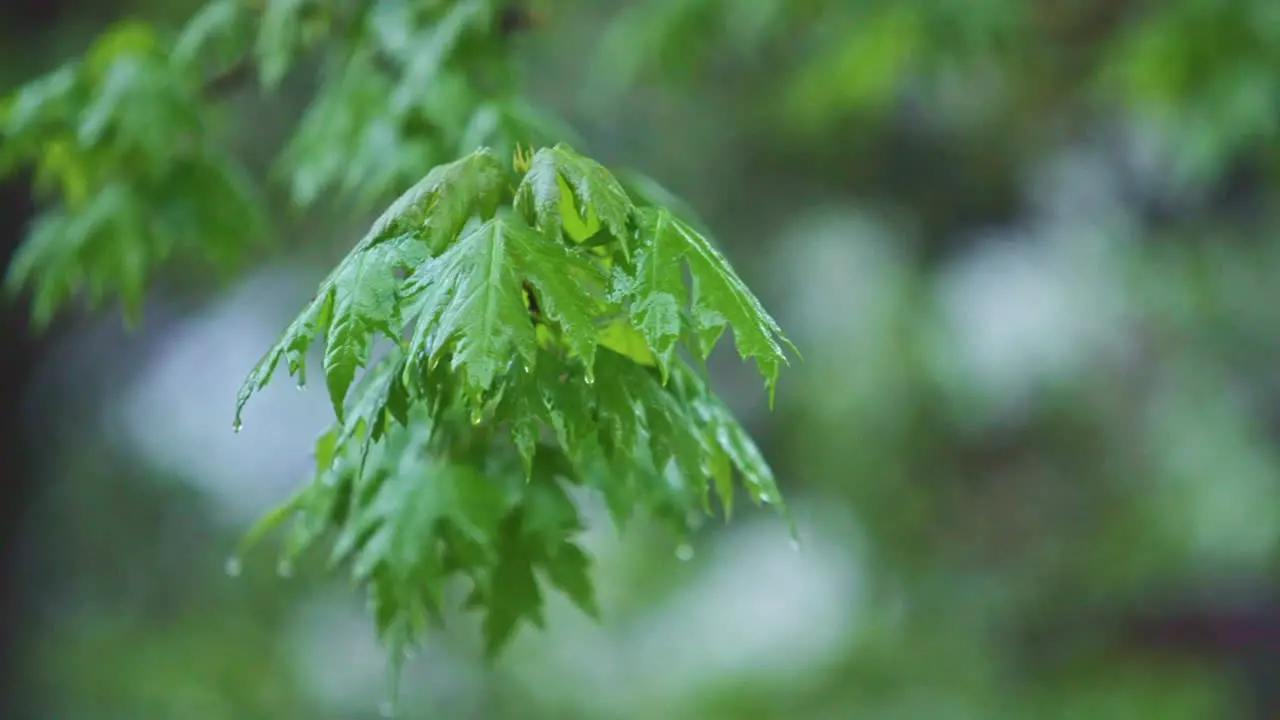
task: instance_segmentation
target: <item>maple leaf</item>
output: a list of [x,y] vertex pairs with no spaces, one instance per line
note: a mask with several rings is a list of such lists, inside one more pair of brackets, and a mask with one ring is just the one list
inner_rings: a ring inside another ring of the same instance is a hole
[[537,362],[526,368],[523,364],[511,369],[507,376],[501,399],[494,411],[494,422],[508,422],[510,436],[521,458],[527,475],[532,473],[535,456],[545,429],[553,436],[563,452],[573,457],[597,430],[592,415],[592,401],[587,392],[589,386],[581,382],[567,382],[573,372],[583,372],[566,361],[545,350],[539,350]]
[[724,506],[726,517],[732,513],[733,503],[732,475],[736,469],[753,503],[773,505],[784,515],[788,514],[773,472],[763,454],[723,401],[713,394],[705,382],[686,364],[682,363],[673,376],[672,389],[688,419],[699,430],[706,452],[703,459],[705,472],[713,482]]
[[561,143],[549,148],[543,148],[534,154],[527,172],[516,194],[515,205],[531,223],[554,239],[558,239],[568,222],[577,232],[571,233],[574,240],[580,242],[594,234],[602,223],[616,238],[625,239],[633,205],[620,183],[600,164],[575,152],[567,144]]
[[419,295],[417,328],[407,350],[414,371],[433,365],[447,347],[452,347],[452,368],[462,373],[464,389],[475,399],[490,391],[494,382],[517,358],[530,367],[537,362],[538,339],[523,292],[524,282],[535,288],[543,317],[557,326],[567,347],[582,358],[589,374],[597,345],[596,313],[606,280],[597,265],[531,229],[513,213],[501,213],[473,229],[441,255],[421,265],[409,281],[410,292]]
[[368,580],[373,568],[382,563],[386,563],[397,578],[426,577],[441,570],[438,557],[432,557],[429,536],[438,532],[437,522],[447,521],[476,543],[488,546],[498,534],[499,524],[516,498],[517,484],[504,484],[502,479],[483,475],[473,466],[445,461],[432,455],[428,423],[416,423],[406,429],[396,429],[396,437],[403,437],[403,447],[393,452],[398,461],[393,471],[364,508],[359,509],[351,524],[357,535],[372,531],[354,559],[354,576],[359,582]]
[[571,539],[582,530],[581,516],[561,484],[565,465],[550,461],[537,463],[533,474],[525,484],[520,502],[504,519],[496,535],[497,560],[487,573],[481,576],[467,604],[486,609],[482,625],[488,657],[493,658],[510,642],[522,621],[539,628],[544,627],[543,596],[537,576],[542,572],[583,611],[596,618],[599,612],[589,574],[591,558]]
[[[782,346],[797,352],[774,320],[709,239],[665,209],[643,208],[637,211],[638,241],[632,270],[614,272],[612,298],[629,303],[631,322],[646,338],[665,376],[669,373],[676,347],[687,324],[682,311],[688,304],[696,341],[695,350],[703,361],[707,358],[725,329],[731,327],[739,354],[744,359],[753,358],[765,379],[772,400],[781,367],[789,363]],[[692,287],[686,291],[682,266],[688,266],[692,279]]]
[[342,420],[346,394],[358,369],[367,365],[377,333],[399,341],[402,324],[402,283],[396,271],[413,269],[432,249],[442,247],[456,237],[470,218],[492,213],[501,198],[502,169],[495,156],[484,148],[462,159],[433,169],[425,178],[401,195],[373,224],[370,230],[320,287],[316,297],[252,371],[238,394],[235,424],[240,426],[243,409],[250,396],[267,384],[281,359],[288,360],[289,372],[304,386],[306,355],[315,338],[325,336],[324,370],[335,414]]

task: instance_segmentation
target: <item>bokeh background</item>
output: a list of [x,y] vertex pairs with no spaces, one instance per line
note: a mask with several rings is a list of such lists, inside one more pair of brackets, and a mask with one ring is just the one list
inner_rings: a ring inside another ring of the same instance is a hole
[[[483,664],[473,629],[464,623],[432,640],[406,671],[404,718],[1079,720],[1280,718],[1280,603],[1272,582],[1280,541],[1280,218],[1280,4],[1272,0],[930,0],[559,0],[539,3],[540,24],[518,39],[530,98],[571,122],[594,157],[655,176],[694,207],[806,355],[783,379],[772,413],[753,371],[726,352],[712,368],[717,387],[761,443],[800,522],[799,549],[773,514],[756,510],[698,533],[690,552],[640,523],[619,538],[600,512],[591,535],[605,620],[596,625],[555,599],[545,634],[526,629],[496,667]],[[128,333],[114,314],[71,317],[37,337],[21,304],[5,305],[0,352],[0,473],[9,509],[1,522],[9,582],[2,614],[12,687],[0,716],[79,720],[376,719],[386,692],[385,662],[356,591],[307,567],[281,578],[266,546],[229,577],[225,562],[249,524],[305,477],[310,442],[330,418],[327,397],[280,382],[254,403],[241,434],[231,432],[232,401],[241,379],[371,218],[332,210],[300,215],[275,212],[278,243],[229,287],[178,270],[159,281],[141,330]],[[7,89],[79,52],[110,22],[131,16],[178,24],[198,6],[190,0],[33,0],[0,6],[0,85]],[[306,106],[314,86],[303,69],[272,97],[250,88],[228,94],[227,143],[262,175],[269,203],[288,204],[266,167]],[[0,229],[7,257],[32,212],[21,180],[3,186]]]

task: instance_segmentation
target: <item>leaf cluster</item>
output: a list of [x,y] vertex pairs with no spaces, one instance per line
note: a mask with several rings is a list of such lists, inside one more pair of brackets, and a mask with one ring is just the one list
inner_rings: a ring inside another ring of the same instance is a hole
[[[496,654],[522,621],[540,625],[543,581],[568,594],[585,612],[596,613],[587,555],[573,539],[585,524],[569,492],[599,492],[620,529],[639,511],[667,519],[682,535],[711,505],[713,490],[727,515],[733,507],[735,474],[753,501],[783,507],[771,470],[747,434],[708,388],[699,369],[726,329],[732,329],[739,354],[756,362],[771,389],[786,358],[780,330],[707,237],[663,207],[648,206],[598,163],[561,144],[518,156],[510,168],[489,148],[436,168],[397,200],[373,225],[246,381],[236,414],[282,363],[303,384],[311,346],[323,343],[323,371],[337,421],[317,442],[315,479],[267,525],[297,514],[286,559],[328,537],[334,563],[348,562],[355,581],[368,588],[381,636],[400,651],[441,618],[445,580],[461,576],[472,589],[466,606],[482,610],[487,647]],[[389,347],[384,357],[373,361],[379,340]]]
[[[508,4],[497,0],[409,3],[384,0],[365,4],[359,12],[332,20],[335,38],[321,58],[321,85],[284,154],[281,170],[288,177],[294,202],[305,207],[330,189],[364,207],[411,183],[442,159],[488,143],[512,151],[514,138],[542,141],[564,136],[558,123],[533,109],[510,91],[514,78],[500,16]],[[278,0],[268,4],[266,17],[273,17],[272,7],[287,4],[293,13],[280,10],[277,24],[264,24],[259,48],[287,48],[300,31],[296,0]],[[262,57],[263,81],[270,86],[280,81],[290,61],[287,55],[266,54]]]
[[149,272],[175,255],[196,254],[224,266],[238,259],[250,243],[263,235],[260,209],[243,171],[216,142],[202,97],[182,71],[183,56],[169,53],[169,47],[150,27],[139,24],[121,24],[100,38],[86,56],[24,86],[0,104],[0,175],[33,165],[37,193],[52,205],[39,217],[9,268],[6,283],[12,291],[29,285],[33,289],[36,324],[46,324],[58,308],[84,289],[92,307],[118,296],[131,316],[139,313]]
[[[650,179],[618,177],[560,140],[572,134],[518,100],[508,46],[508,5],[500,0],[318,2],[313,0],[211,1],[172,39],[142,24],[121,24],[102,37],[86,57],[26,86],[0,104],[0,173],[34,164],[49,209],[40,217],[7,276],[12,288],[33,287],[41,322],[86,288],[95,303],[116,295],[136,315],[149,273],[183,251],[236,262],[262,229],[258,196],[213,137],[213,104],[220,93],[246,76],[271,89],[309,58],[321,69],[320,89],[279,161],[296,206],[307,206],[328,192],[365,205],[408,185],[318,288],[314,298],[250,374],[236,402],[235,429],[248,400],[282,366],[304,387],[309,355],[317,349],[336,420],[315,444],[316,471],[293,499],[262,520],[247,542],[292,519],[282,564],[321,544],[368,594],[378,631],[397,664],[427,630],[444,622],[446,588],[456,581],[469,590],[464,606],[480,612],[488,652],[495,655],[524,623],[541,625],[544,592],[555,587],[591,615],[598,614],[576,496],[598,493],[619,530],[640,513],[666,520],[682,536],[713,511],[713,494],[727,518],[734,508],[735,476],[752,501],[785,510],[769,465],[705,379],[705,361],[728,330],[741,357],[757,363],[771,397],[789,345],[775,322],[680,203]],[[525,152],[516,137],[542,148]]]
[[10,291],[33,289],[36,321],[42,324],[83,292],[93,309],[118,298],[132,318],[138,317],[149,276],[172,259],[191,257],[225,266],[244,259],[250,242],[266,236],[262,193],[218,140],[215,109],[226,91],[256,77],[262,87],[274,91],[304,61],[314,61],[320,75],[319,89],[275,165],[273,176],[285,182],[296,207],[309,207],[331,192],[358,210],[387,199],[441,161],[485,144],[512,151],[515,138],[542,142],[570,135],[557,121],[529,106],[516,94],[510,52],[500,39],[502,0],[334,3],[311,0],[214,0],[197,12],[178,34],[168,34],[141,22],[123,22],[103,34],[84,56],[0,99],[0,176],[33,167],[43,209],[5,280]]

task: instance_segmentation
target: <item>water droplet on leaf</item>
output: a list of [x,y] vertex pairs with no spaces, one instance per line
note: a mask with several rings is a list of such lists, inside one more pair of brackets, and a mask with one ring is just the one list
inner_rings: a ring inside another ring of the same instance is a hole
[[238,434],[243,430],[243,425],[241,421],[236,421],[233,425],[233,432]]
[[694,555],[694,550],[691,545],[685,543],[677,547],[675,554],[678,560],[687,562],[693,559]]
[[234,556],[227,559],[224,568],[225,573],[232,578],[240,576],[242,569],[242,564],[239,558]]
[[595,378],[593,374],[587,374],[584,379],[587,385],[594,385],[595,381]]

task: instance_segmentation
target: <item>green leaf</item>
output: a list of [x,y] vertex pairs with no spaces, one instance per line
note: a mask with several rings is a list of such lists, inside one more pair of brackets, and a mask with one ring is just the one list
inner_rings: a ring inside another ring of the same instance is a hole
[[516,359],[531,367],[537,362],[538,340],[523,293],[524,282],[534,287],[542,314],[557,326],[567,346],[591,369],[597,343],[594,321],[604,277],[594,264],[532,230],[512,214],[502,214],[475,227],[445,253],[421,265],[409,282],[415,294],[421,294],[418,324],[408,350],[411,363],[434,365],[448,346],[452,348],[452,369],[459,371],[465,389],[473,399],[485,395]]
[[338,419],[342,421],[347,391],[354,379],[357,369],[365,367],[370,357],[375,337],[379,333],[392,340],[398,340],[400,323],[398,302],[399,280],[395,271],[404,269],[405,245],[417,241],[410,236],[403,236],[356,250],[344,261],[337,273],[321,291],[329,304],[330,321],[326,337],[323,364],[330,396]]
[[552,463],[541,463],[534,475],[524,487],[525,493],[520,504],[504,521],[498,533],[498,558],[487,583],[478,587],[472,599],[473,606],[483,602],[486,610],[483,627],[488,655],[493,659],[510,641],[522,621],[543,628],[543,598],[536,574],[537,570],[545,570],[554,585],[568,595],[572,601],[595,618],[599,615],[592,584],[587,573],[591,562],[584,552],[569,540],[582,528],[578,511],[559,483]]
[[259,61],[260,79],[263,85],[269,88],[277,87],[290,68],[298,51],[304,42],[303,17],[308,8],[308,0],[265,0],[261,14],[260,27],[256,44],[256,53]]
[[391,108],[393,113],[401,115],[418,103],[437,79],[442,67],[450,60],[455,50],[468,32],[488,26],[491,21],[491,6],[489,0],[461,0],[449,4],[443,16],[431,24],[408,45],[403,53],[405,69],[402,79],[391,95]]
[[[617,238],[627,238],[627,227],[633,207],[630,199],[620,183],[600,164],[575,152],[567,145],[563,143],[539,150],[532,158],[529,169],[517,191],[515,205],[529,221],[553,239],[559,238],[567,223],[576,222],[589,227],[596,218]],[[580,243],[586,237],[575,237]],[[564,203],[566,196],[571,202]]]
[[487,656],[494,659],[509,644],[521,622],[528,622],[538,628],[545,626],[542,594],[534,572],[537,559],[535,548],[528,543],[522,534],[521,515],[512,515],[505,523],[499,537],[499,559],[491,574],[488,585],[483,595],[477,595],[472,604],[478,604],[482,597],[486,610],[482,625]]
[[[736,474],[753,500],[786,512],[771,470],[757,447],[676,348],[683,339],[703,361],[721,333],[732,325],[741,355],[756,359],[772,388],[787,343],[772,320],[705,237],[661,207],[636,210],[610,174],[563,146],[537,152],[514,194],[507,195],[507,173],[489,149],[437,168],[392,204],[322,286],[318,295],[248,378],[236,414],[282,359],[304,381],[306,355],[317,336],[325,339],[324,367],[337,421],[316,446],[317,468],[311,484],[280,512],[297,515],[286,558],[315,543],[326,528],[334,532],[331,563],[351,563],[352,578],[368,588],[377,634],[397,654],[443,620],[445,582],[459,576],[473,585],[464,606],[481,611],[486,652],[495,658],[525,623],[542,627],[545,582],[558,589],[590,617],[601,614],[591,578],[591,559],[578,540],[585,523],[568,491],[572,487],[600,491],[619,529],[637,512],[645,512],[687,535],[699,507],[710,514],[713,489],[729,517],[733,510]],[[396,341],[385,358],[356,381],[380,334]],[[618,246],[624,237],[636,243],[630,258]],[[695,282],[688,290],[682,274],[687,265]]]
[[513,153],[517,150],[517,142],[539,146],[553,143],[558,140],[576,144],[582,144],[577,135],[563,120],[548,113],[519,98],[505,98],[498,100],[489,100],[481,103],[475,108],[462,132],[459,147],[495,146],[504,157]]
[[28,287],[34,292],[33,315],[38,325],[47,323],[58,310],[82,293],[93,310],[112,298],[122,301],[127,321],[138,320],[150,273],[170,260],[203,255],[224,270],[244,259],[246,249],[264,234],[259,206],[245,174],[210,140],[203,107],[187,83],[177,75],[154,29],[132,21],[114,26],[94,44],[83,63],[73,64],[23,89],[4,103],[0,165],[5,170],[25,162],[35,163],[37,192],[53,198],[19,250],[5,282],[10,291]]
[[638,240],[633,273],[615,273],[614,297],[629,302],[631,322],[646,338],[666,373],[674,356],[675,345],[682,333],[681,309],[685,307],[686,293],[682,276],[682,260],[692,275],[691,302],[692,329],[697,339],[696,354],[705,361],[726,327],[732,327],[739,356],[754,359],[764,377],[772,400],[781,366],[789,364],[783,350],[783,345],[796,352],[777,324],[723,256],[707,238],[666,210],[640,209],[638,213]]
[[592,564],[590,556],[578,545],[567,541],[560,545],[555,554],[549,558],[546,564],[547,573],[552,583],[563,592],[585,613],[594,618],[599,618],[600,614],[590,573]]
[[236,423],[240,423],[240,414],[250,395],[265,386],[280,359],[288,358],[290,374],[298,376],[299,386],[305,386],[306,354],[313,340],[324,333],[325,339],[324,369],[332,404],[339,420],[343,420],[346,395],[358,368],[366,366],[377,333],[397,340],[399,323],[397,298],[399,279],[396,274],[406,253],[405,245],[416,242],[411,236],[405,235],[391,240],[358,246],[322,284],[315,299],[286,332],[284,336],[253,371],[243,387],[238,401]]
[[356,522],[357,526],[368,524],[378,528],[356,557],[354,573],[358,580],[366,580],[374,567],[385,562],[397,577],[426,577],[439,571],[432,536],[439,531],[437,523],[447,520],[478,544],[492,544],[512,499],[511,493],[493,479],[482,476],[468,466],[448,463],[432,457],[428,445],[431,436],[417,425],[411,432],[409,444],[399,455],[399,464]]
[[572,455],[595,431],[586,384],[573,374],[581,371],[545,350],[540,350],[537,362],[527,368],[522,364],[510,370],[501,399],[494,413],[494,422],[509,422],[511,438],[522,460],[527,477],[532,475],[535,454],[545,429],[552,434],[563,451]]
[[250,17],[245,4],[239,0],[214,0],[201,8],[184,26],[171,51],[171,60],[178,69],[186,73],[205,75],[226,70],[240,60],[250,48],[252,41]]
[[305,357],[313,341],[323,333],[326,344],[324,363],[327,383],[337,418],[342,419],[345,396],[357,369],[366,365],[377,333],[399,341],[401,328],[402,282],[397,272],[415,268],[430,248],[446,245],[471,217],[491,213],[500,198],[502,172],[495,155],[484,148],[462,159],[438,167],[402,195],[373,223],[371,229],[320,287],[314,299],[252,371],[239,392],[235,417],[237,428],[248,399],[267,384],[281,359],[288,359],[289,373],[305,386]]
[[[40,128],[53,124],[60,124],[79,111],[80,92],[83,88],[82,65],[73,62],[46,75],[22,85],[0,105],[0,135],[3,139],[4,154],[0,155],[0,159],[27,154],[27,142]],[[7,169],[7,163],[0,163],[0,171]]]
[[289,174],[293,203],[301,208],[311,205],[326,191],[338,188],[344,200],[352,200],[361,208],[384,196],[393,189],[421,177],[439,151],[433,138],[420,133],[407,133],[405,125],[387,110],[387,98],[394,84],[369,50],[355,52],[330,69],[323,85],[302,119],[282,158],[282,169]]

